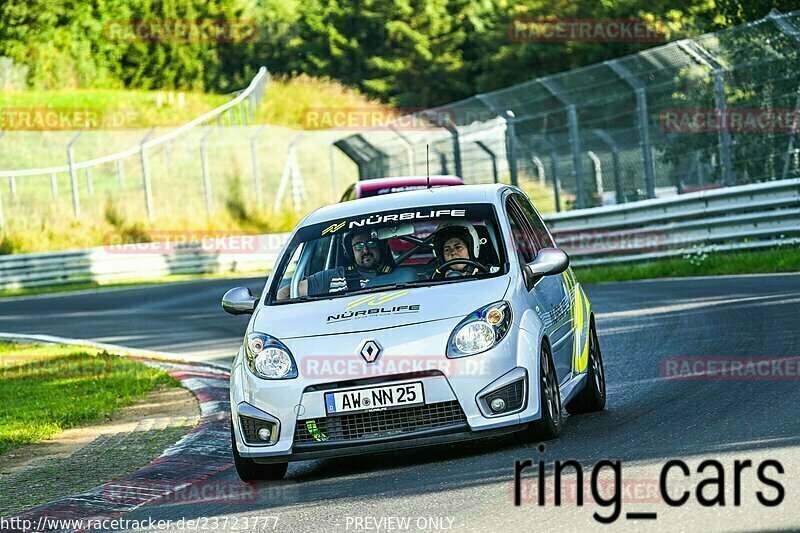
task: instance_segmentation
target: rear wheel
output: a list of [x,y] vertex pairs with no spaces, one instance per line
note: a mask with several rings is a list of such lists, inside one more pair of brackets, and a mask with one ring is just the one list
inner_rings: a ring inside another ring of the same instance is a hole
[[262,480],[282,480],[287,472],[288,462],[269,464],[260,464],[248,458],[240,456],[237,449],[234,431],[233,423],[231,420],[231,443],[235,466],[240,479],[245,482],[254,482]]
[[567,406],[568,412],[573,415],[595,412],[604,410],[606,402],[606,388],[605,375],[600,347],[597,336],[594,320],[590,321],[589,336],[589,356],[586,385]]
[[558,380],[556,374],[549,346],[543,342],[540,358],[540,374],[539,383],[541,411],[542,415],[540,419],[530,424],[528,431],[528,439],[534,441],[540,441],[554,439],[560,435],[563,425],[563,419]]

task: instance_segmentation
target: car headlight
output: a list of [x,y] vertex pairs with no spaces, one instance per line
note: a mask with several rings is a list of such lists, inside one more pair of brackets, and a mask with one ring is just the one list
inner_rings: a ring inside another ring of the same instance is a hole
[[277,339],[262,333],[254,332],[247,335],[244,342],[247,361],[252,372],[257,376],[264,379],[288,379],[297,377],[297,368],[294,360],[287,347]]
[[505,301],[500,301],[486,306],[477,310],[471,314],[456,327],[452,333],[448,342],[447,357],[452,358],[467,356],[483,352],[493,347],[506,335],[512,322],[511,306]]

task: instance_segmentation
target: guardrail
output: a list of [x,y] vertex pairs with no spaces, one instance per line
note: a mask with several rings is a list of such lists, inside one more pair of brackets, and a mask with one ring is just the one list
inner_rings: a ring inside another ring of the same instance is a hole
[[[575,266],[605,265],[638,262],[712,251],[748,250],[800,244],[800,178],[691,193],[666,199],[648,200],[629,204],[550,215],[545,218],[557,243],[569,253]],[[234,236],[184,243],[177,246],[173,243],[117,244],[77,251],[0,256],[0,290],[93,281],[101,283],[125,279],[159,278],[165,275],[230,272],[266,272],[274,265],[289,233],[254,236]]]
[[139,154],[142,150],[146,150],[165,143],[195,127],[216,119],[231,109],[236,107],[250,97],[256,98],[256,102],[249,105],[248,113],[254,110],[261,98],[269,80],[269,74],[266,67],[261,68],[248,87],[239,93],[237,97],[222,105],[161,136],[145,141],[140,144],[123,151],[84,161],[76,162],[72,165],[63,165],[44,168],[11,170],[0,170],[0,178],[31,176],[43,175],[47,176],[54,173],[69,172],[71,168],[78,170],[116,161]]
[[191,274],[237,272],[266,272],[271,269],[288,237],[288,233],[264,235],[235,236],[194,241],[177,246],[171,243],[151,243],[112,245],[73,251],[0,256],[0,290],[4,290],[87,282],[106,283],[119,280],[154,279],[174,274]]
[[[166,160],[171,160],[171,145],[180,138],[188,139],[191,132],[201,126],[205,131],[200,143],[204,187],[206,191],[210,189],[207,164],[204,150],[210,122],[221,127],[224,117],[229,125],[244,125],[250,122],[265,93],[270,80],[270,75],[266,67],[261,67],[248,86],[233,99],[177,128],[152,138],[154,129],[150,128],[138,142],[125,150],[81,161],[75,161],[75,146],[84,131],[77,131],[65,147],[67,164],[40,168],[28,168],[8,170],[0,170],[0,179],[8,179],[11,193],[11,206],[17,203],[17,178],[46,177],[50,179],[50,188],[54,200],[57,196],[58,174],[65,174],[69,176],[73,214],[75,219],[81,219],[81,198],[78,171],[86,171],[87,193],[92,196],[94,189],[92,171],[100,172],[102,166],[116,162],[116,173],[120,189],[124,181],[124,162],[129,159],[141,168],[141,188],[148,218],[151,222],[155,217],[153,189],[151,181],[151,157],[160,151],[164,152]],[[3,204],[0,198],[0,229],[4,226]]]
[[738,186],[697,192],[672,197],[550,215],[545,218],[556,242],[569,253],[575,266],[605,265],[638,262],[704,252],[746,250],[800,244],[800,179],[788,179],[771,182]]

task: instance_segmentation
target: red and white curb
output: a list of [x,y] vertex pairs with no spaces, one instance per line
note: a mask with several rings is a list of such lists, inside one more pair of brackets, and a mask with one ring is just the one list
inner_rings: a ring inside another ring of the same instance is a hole
[[[233,466],[230,444],[229,372],[214,364],[162,361],[136,356],[137,360],[163,369],[195,395],[199,402],[201,411],[200,421],[190,432],[151,463],[130,474],[82,493],[63,498],[18,514],[19,522],[34,524],[32,529],[7,531],[77,531],[73,529],[53,529],[52,524],[69,520],[96,521],[117,518],[144,505],[166,500],[217,473]],[[109,350],[146,354],[153,353],[85,341],[40,335],[21,335],[0,333],[2,339],[95,346]],[[45,530],[36,526],[45,524],[49,525]]]

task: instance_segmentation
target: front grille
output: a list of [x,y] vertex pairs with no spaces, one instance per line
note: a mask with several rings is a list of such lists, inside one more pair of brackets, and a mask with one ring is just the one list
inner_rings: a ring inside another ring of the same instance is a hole
[[267,443],[258,437],[258,430],[263,427],[269,429],[271,436],[270,442],[271,441],[274,433],[274,423],[257,419],[242,415],[239,415],[240,423],[243,435],[248,443],[259,444],[263,444]]
[[309,443],[345,441],[357,439],[368,439],[396,435],[466,423],[466,418],[457,400],[427,405],[382,411],[367,412],[298,421],[295,433],[295,444]]
[[524,388],[523,381],[521,379],[513,383],[505,386],[491,393],[485,397],[486,404],[490,405],[491,401],[497,398],[501,398],[505,401],[506,405],[504,412],[514,411],[520,408],[524,401]]

